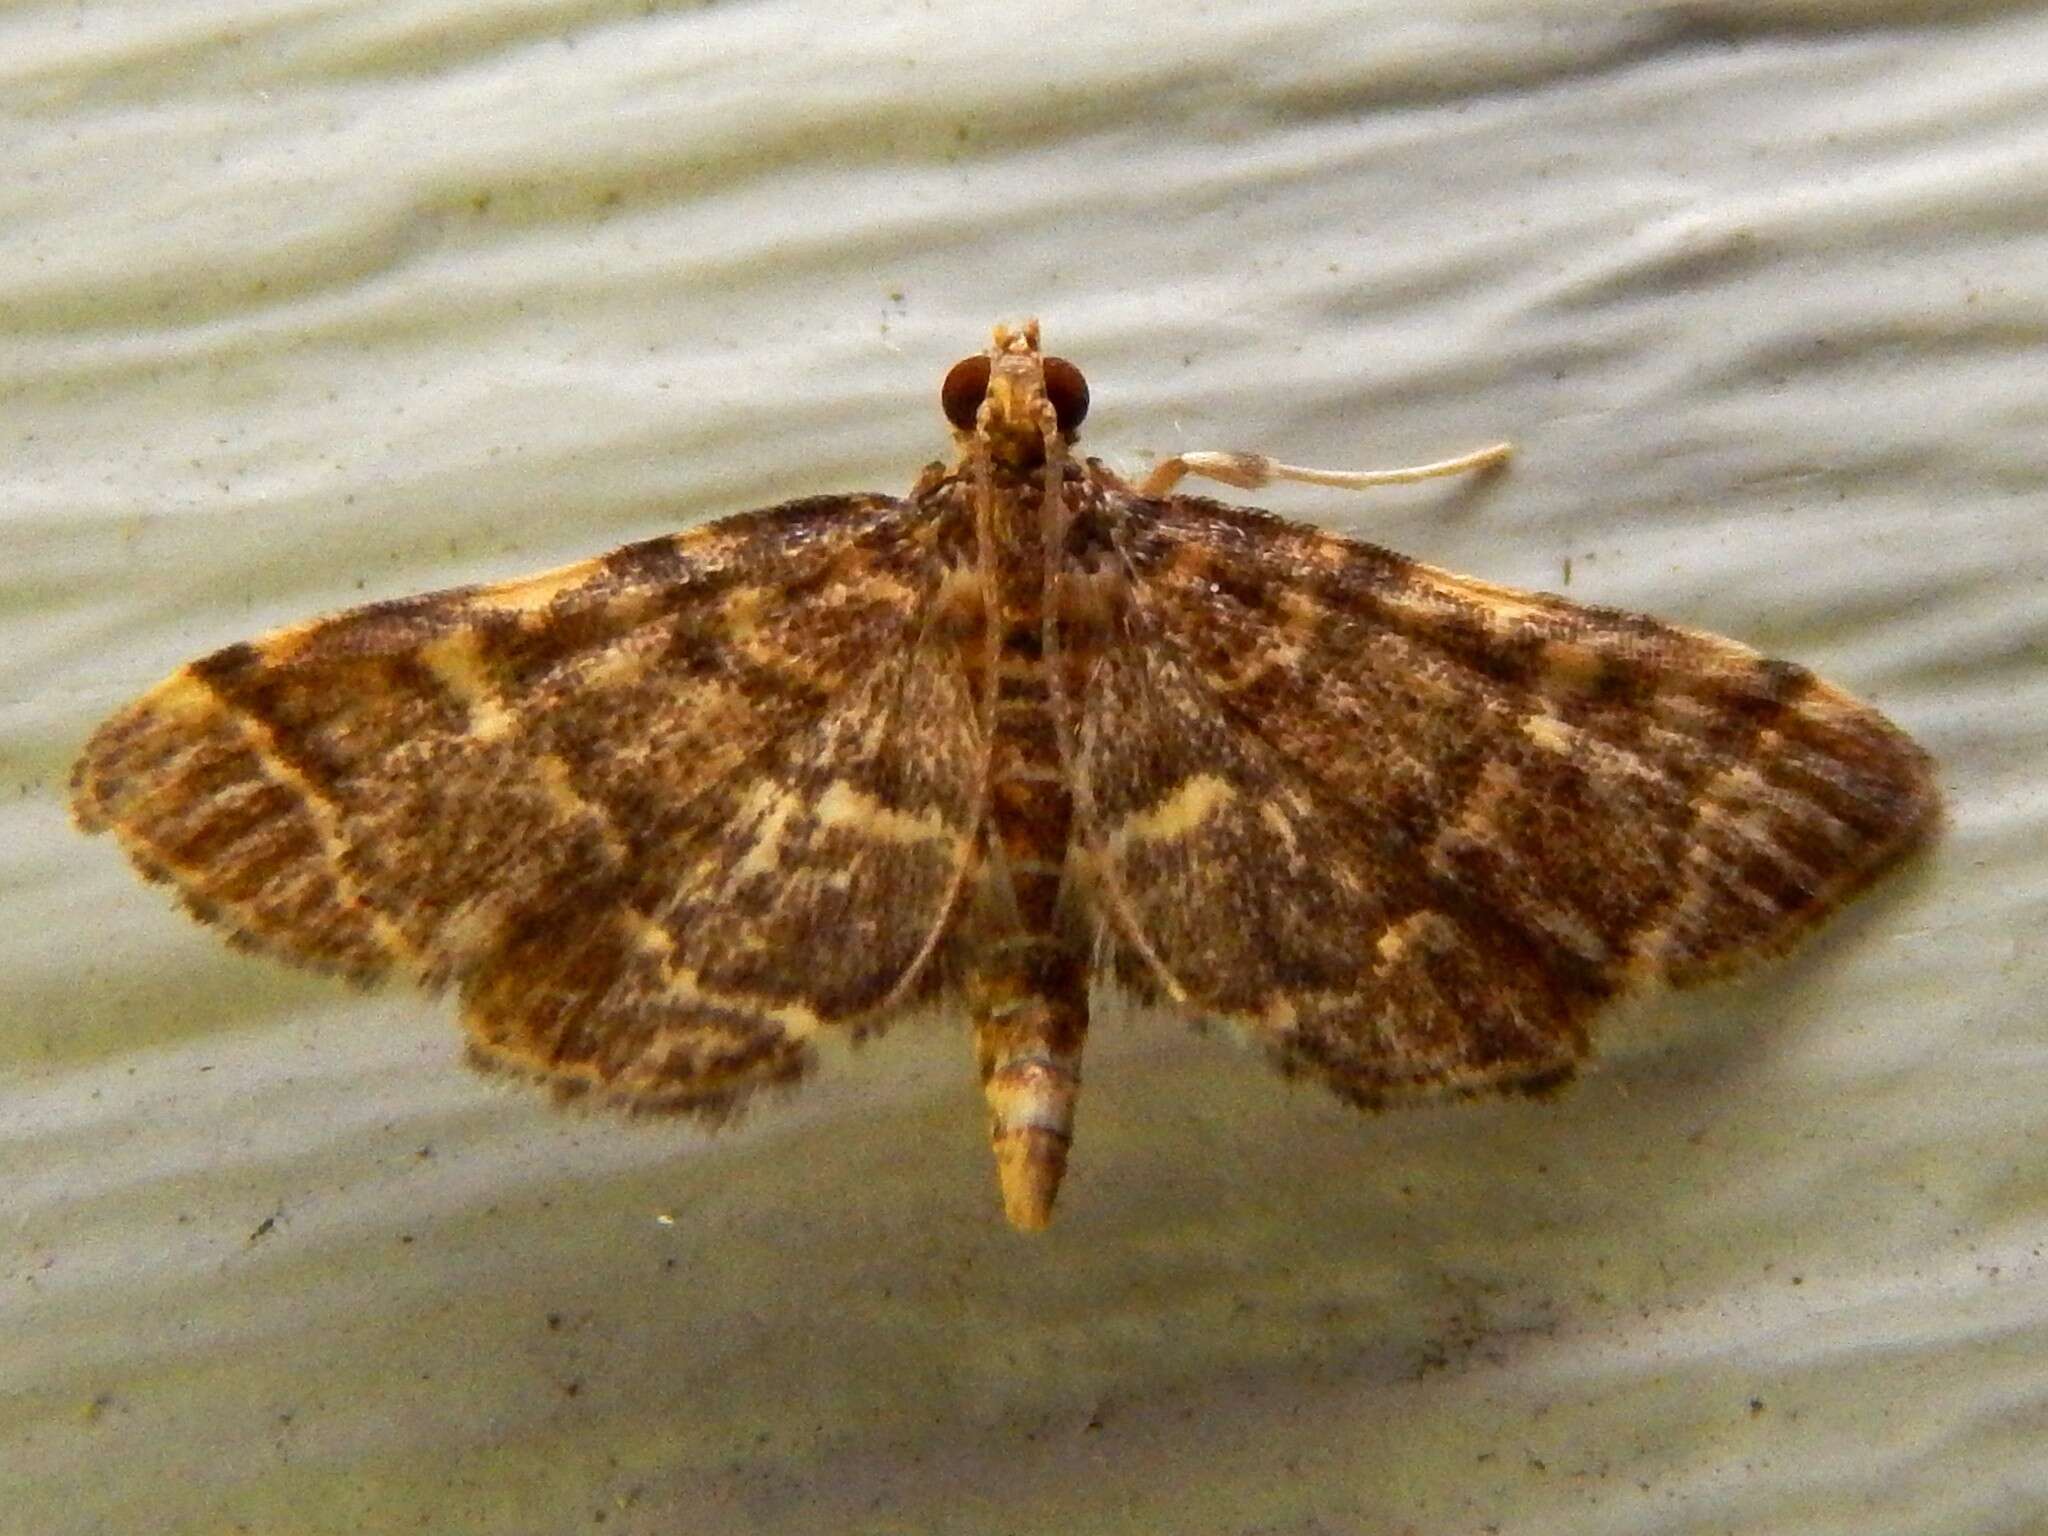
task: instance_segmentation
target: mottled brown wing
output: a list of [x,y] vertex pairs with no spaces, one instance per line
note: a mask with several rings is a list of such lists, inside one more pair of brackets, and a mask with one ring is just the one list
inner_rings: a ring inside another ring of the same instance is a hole
[[195,913],[249,948],[362,979],[394,972],[461,987],[474,1045],[486,1059],[652,1107],[717,1108],[754,1082],[794,1076],[819,1025],[868,1022],[911,990],[950,912],[971,851],[983,763],[975,710],[957,669],[923,635],[924,604],[938,576],[930,522],[913,503],[858,496],[819,498],[750,513],[525,580],[371,605],[227,649],[187,666],[99,728],[75,770],[75,814],[88,830],[112,829],[144,873],[173,882]]
[[1134,971],[1189,1008],[1235,1021],[1354,1101],[1374,1103],[1408,1090],[1546,1086],[1567,1076],[1588,1047],[1588,1017],[1615,994],[1653,984],[1687,985],[1785,947],[1932,829],[1939,805],[1925,754],[1881,716],[1799,667],[1647,618],[1475,582],[1268,515],[1193,498],[1125,502],[1113,534],[1131,591],[1121,628],[1080,701],[1073,771],[1103,900]]

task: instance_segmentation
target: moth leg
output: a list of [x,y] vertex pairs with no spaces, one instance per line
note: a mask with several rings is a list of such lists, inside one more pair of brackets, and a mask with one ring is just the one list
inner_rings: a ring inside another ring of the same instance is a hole
[[1350,471],[1317,469],[1281,463],[1265,455],[1236,452],[1196,452],[1173,456],[1158,463],[1138,488],[1140,496],[1159,497],[1168,493],[1183,477],[1191,474],[1242,489],[1257,489],[1278,480],[1350,489],[1364,489],[1382,485],[1409,483],[1469,472],[1490,471],[1506,461],[1513,449],[1510,443],[1500,442],[1457,457],[1426,464],[1393,469]]

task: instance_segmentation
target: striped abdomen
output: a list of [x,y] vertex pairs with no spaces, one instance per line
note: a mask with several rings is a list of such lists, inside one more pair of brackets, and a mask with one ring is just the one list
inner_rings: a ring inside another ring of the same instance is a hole
[[1035,602],[1006,602],[996,684],[988,814],[984,824],[983,873],[966,986],[1006,1216],[1019,1229],[1045,1227],[1065,1165],[1079,1085],[1079,1063],[1088,1023],[1087,954],[1070,905],[1061,901],[1073,808],[1059,756],[1040,648],[1040,624]]

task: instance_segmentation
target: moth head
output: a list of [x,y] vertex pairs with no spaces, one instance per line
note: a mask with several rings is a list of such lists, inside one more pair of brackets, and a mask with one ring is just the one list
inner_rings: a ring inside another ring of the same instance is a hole
[[1038,349],[1038,327],[1032,320],[1017,330],[998,325],[990,349],[962,360],[949,371],[941,387],[941,409],[958,434],[984,442],[999,461],[1024,466],[1042,461],[1045,437],[1052,430],[1071,443],[1088,410],[1089,390],[1081,371],[1063,358],[1043,356]]

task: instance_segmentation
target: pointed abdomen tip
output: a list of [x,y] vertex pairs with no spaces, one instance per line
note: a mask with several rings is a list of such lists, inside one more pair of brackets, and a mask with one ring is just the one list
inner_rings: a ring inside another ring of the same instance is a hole
[[1049,1225],[1054,1201],[1065,1169],[1068,1137],[1040,1127],[1023,1127],[997,1135],[994,1148],[1005,1214],[1013,1228],[1026,1231],[1042,1230]]

